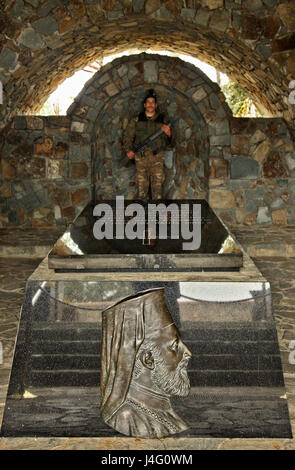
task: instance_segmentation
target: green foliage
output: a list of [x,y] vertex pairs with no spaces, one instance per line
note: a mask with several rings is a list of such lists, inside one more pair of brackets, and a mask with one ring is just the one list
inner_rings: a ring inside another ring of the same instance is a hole
[[235,117],[256,117],[261,115],[256,108],[252,100],[246,92],[238,83],[234,82],[229,82],[221,87],[226,99],[227,104],[231,109]]
[[59,115],[60,113],[60,107],[58,102],[54,103],[51,103],[50,101],[46,101],[48,102],[45,102],[41,109],[38,111],[37,115],[47,116],[54,115]]
[[226,101],[231,109],[232,109],[234,115],[238,114],[239,111],[248,97],[247,93],[240,87],[238,83],[234,82],[229,82],[221,87],[224,94],[226,98]]

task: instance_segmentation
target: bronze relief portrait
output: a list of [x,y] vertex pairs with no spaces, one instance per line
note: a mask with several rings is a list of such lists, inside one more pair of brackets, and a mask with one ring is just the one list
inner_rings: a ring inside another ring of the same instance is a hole
[[172,435],[188,429],[187,425],[173,409],[170,400],[170,396],[188,396],[190,388],[190,383],[187,372],[188,362],[192,355],[191,351],[182,341],[165,302],[163,287],[140,292],[122,299],[102,312],[101,386],[101,412],[103,420],[111,427],[123,434],[129,436],[147,438],[157,438]]

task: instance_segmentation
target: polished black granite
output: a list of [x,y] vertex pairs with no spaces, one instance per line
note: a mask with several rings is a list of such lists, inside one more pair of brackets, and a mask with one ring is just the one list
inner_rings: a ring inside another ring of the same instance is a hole
[[275,323],[273,317],[270,288],[267,282],[222,283],[206,282],[72,281],[28,281],[22,311],[1,434],[5,436],[71,436],[112,437],[121,436],[101,421],[99,407],[100,348],[101,334],[101,311],[121,298],[149,288],[164,287],[166,303],[185,343],[189,346],[193,354],[188,369],[192,390],[187,398],[173,398],[174,407],[190,425],[190,429],[178,436],[196,437],[291,437],[287,401],[282,398],[285,393],[283,376]]
[[[97,240],[94,235],[93,228],[96,222],[100,217],[93,215],[93,210],[98,203],[93,201],[88,204],[65,233],[57,242],[49,254],[48,259],[48,266],[58,271],[124,270],[126,271],[134,269],[145,271],[170,270],[200,270],[233,271],[238,270],[244,264],[241,249],[229,235],[227,230],[205,200],[168,200],[150,201],[124,200],[123,210],[119,211],[116,199],[106,201],[99,201],[99,204],[107,204],[113,209],[107,220],[111,222],[113,227],[113,238]],[[159,239],[159,217],[157,218],[156,237],[151,238],[147,229],[149,204],[163,204],[167,207],[171,204],[175,205],[179,214],[179,219],[173,215],[167,218],[167,239]],[[128,239],[124,233],[122,239],[117,238],[116,224],[120,219],[125,225],[132,220],[133,216],[126,216],[125,212],[131,204],[141,203],[144,210],[142,238]],[[200,226],[200,245],[195,249],[184,249],[184,243],[191,241],[182,236],[182,224],[187,220],[190,233],[197,228],[192,223],[197,222]],[[200,205],[201,212],[201,218],[197,220],[193,215],[193,208],[196,204]],[[179,237],[175,239],[171,238],[171,224],[178,227]],[[188,217],[181,217],[181,207],[185,204],[189,209]]]

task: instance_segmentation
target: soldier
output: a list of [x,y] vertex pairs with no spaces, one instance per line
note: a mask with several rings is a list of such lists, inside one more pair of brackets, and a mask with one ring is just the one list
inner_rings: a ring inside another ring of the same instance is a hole
[[[135,177],[138,190],[138,199],[146,200],[148,196],[149,184],[151,187],[152,200],[162,199],[162,184],[164,180],[164,151],[171,142],[172,138],[171,130],[167,123],[164,114],[157,112],[157,96],[151,88],[148,92],[144,100],[144,111],[137,116],[131,119],[124,134],[123,146],[129,159],[135,159],[136,169],[136,173]],[[133,145],[137,145],[159,129],[163,129],[163,134],[153,141],[151,148],[147,148],[141,152],[134,153],[132,149]]]

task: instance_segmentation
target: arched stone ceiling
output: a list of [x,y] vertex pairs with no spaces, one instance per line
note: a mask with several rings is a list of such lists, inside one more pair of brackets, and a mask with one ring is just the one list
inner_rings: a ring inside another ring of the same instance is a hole
[[0,107],[0,115],[3,127],[6,120],[16,114],[36,112],[59,84],[74,73],[99,57],[136,48],[142,49],[153,48],[189,54],[214,66],[244,87],[269,116],[283,116],[289,123],[293,120],[295,107],[291,105],[288,98],[290,93],[289,83],[295,75],[295,7],[294,2],[270,0],[99,0],[0,0],[0,78],[4,88],[3,103]]

